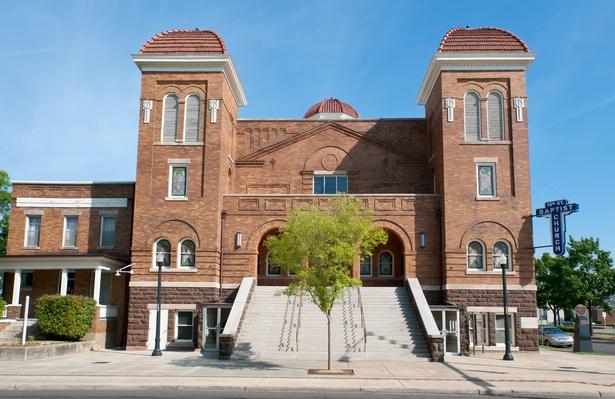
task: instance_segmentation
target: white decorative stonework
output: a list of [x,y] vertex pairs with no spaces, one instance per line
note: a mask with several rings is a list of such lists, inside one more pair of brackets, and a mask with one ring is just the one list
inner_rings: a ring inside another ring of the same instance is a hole
[[445,106],[447,110],[447,121],[449,122],[453,122],[454,120],[454,109],[456,105],[456,100],[453,98],[446,98],[445,101]]
[[516,112],[516,122],[521,122],[523,121],[523,117],[524,99],[519,97],[515,97],[513,100],[513,107],[515,108]]
[[219,108],[219,100],[217,99],[213,99],[209,100],[209,108],[211,112],[210,122],[212,123],[216,123],[217,119],[217,112]]
[[538,327],[538,317],[521,317],[520,319],[521,329],[537,329]]
[[143,122],[146,124],[150,123],[150,119],[151,111],[153,108],[153,100],[143,100],[143,105],[142,105],[144,112],[144,118]]

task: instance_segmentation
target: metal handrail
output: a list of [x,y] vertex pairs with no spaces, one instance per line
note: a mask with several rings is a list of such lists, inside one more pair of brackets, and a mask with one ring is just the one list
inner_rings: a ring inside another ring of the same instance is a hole
[[365,320],[362,301],[360,287],[357,287],[358,296],[359,308],[360,306],[361,321],[363,330],[364,354],[366,351],[366,345],[367,333]]
[[299,336],[301,325],[301,318],[303,302],[303,294],[300,295],[299,303],[299,307],[297,323],[296,332],[296,347],[297,353],[299,350]]

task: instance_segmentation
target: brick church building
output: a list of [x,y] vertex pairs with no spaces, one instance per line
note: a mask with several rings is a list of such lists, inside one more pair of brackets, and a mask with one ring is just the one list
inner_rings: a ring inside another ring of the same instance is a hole
[[453,28],[444,35],[428,66],[416,100],[426,108],[424,118],[365,119],[351,105],[331,97],[297,112],[297,119],[239,119],[238,108],[248,105],[238,73],[222,38],[209,30],[171,30],[155,35],[132,57],[141,74],[136,182],[14,182],[7,256],[0,258],[0,270],[4,272],[5,321],[21,317],[26,294],[33,300],[45,293],[92,295],[98,303],[97,320],[91,332],[101,345],[134,349],[152,348],[156,313],[157,270],[162,267],[162,345],[218,349],[231,317],[241,332],[258,287],[286,285],[291,278],[284,269],[270,262],[263,241],[283,227],[290,210],[308,204],[324,206],[330,196],[346,193],[359,199],[374,215],[374,223],[387,230],[388,242],[354,263],[353,274],[363,280],[362,295],[367,298],[369,288],[403,287],[416,280],[432,312],[418,319],[424,330],[435,322],[447,354],[467,352],[474,343],[496,350],[504,345],[501,265],[506,264],[513,347],[519,350],[537,350],[536,287],[534,277],[525,71],[535,56],[518,36],[498,28]]

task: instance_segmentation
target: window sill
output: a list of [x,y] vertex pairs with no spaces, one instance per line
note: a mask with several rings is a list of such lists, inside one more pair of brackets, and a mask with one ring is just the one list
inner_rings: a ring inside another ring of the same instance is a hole
[[[162,267],[162,272],[165,273],[193,273],[198,272],[196,268],[187,269],[189,268],[178,268]],[[150,272],[158,273],[158,268],[150,268],[149,271]]]
[[165,196],[165,201],[188,201],[188,197],[173,197],[167,196],[166,198]]
[[115,249],[115,246],[99,246],[98,249],[100,250],[104,250]]
[[477,201],[499,201],[500,199],[501,198],[496,196],[494,197],[484,197],[478,196],[474,199]]
[[23,249],[26,250],[39,250],[41,249],[40,246],[24,246]]
[[154,142],[154,145],[157,146],[203,146],[205,142],[183,142],[179,141],[181,142]]
[[510,145],[512,142],[509,140],[485,140],[483,141],[464,141],[459,144],[463,145]]
[[[501,270],[470,270],[466,269],[466,275],[485,275],[498,276],[502,275]],[[505,273],[508,276],[512,276],[516,275],[516,271],[510,271]]]
[[63,246],[59,249],[64,250],[74,250],[79,249],[75,246]]

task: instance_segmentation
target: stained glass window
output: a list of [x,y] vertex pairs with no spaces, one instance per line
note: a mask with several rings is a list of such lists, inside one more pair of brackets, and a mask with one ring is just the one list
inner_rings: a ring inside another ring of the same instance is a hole
[[267,255],[267,275],[281,275],[281,267],[278,265],[274,264],[270,262],[270,258],[271,252]]
[[379,254],[379,276],[393,276],[393,258],[391,252],[386,251]]
[[473,241],[468,244],[467,263],[468,269],[483,269],[484,261],[484,251],[483,246],[479,241]]
[[478,181],[478,196],[495,196],[494,165],[489,164],[487,165],[478,165],[477,171],[478,175],[477,179]]
[[172,166],[171,189],[171,196],[178,197],[186,197],[187,167],[183,166]]
[[[503,242],[504,241],[500,241],[495,243],[493,248],[494,264],[494,268],[500,269],[503,264],[505,269],[508,269],[510,264],[509,257],[509,249],[507,243]],[[501,263],[494,260],[499,257],[501,260],[505,260],[505,262]]]
[[371,255],[366,254],[362,254],[361,256],[360,271],[360,275],[363,276],[371,276],[372,272],[371,270],[372,264],[372,259]]
[[193,241],[189,240],[184,240],[181,245],[181,266],[186,267],[195,267],[195,245]]
[[155,264],[159,267],[170,267],[171,259],[171,246],[168,240],[163,239],[158,241],[156,245]]

